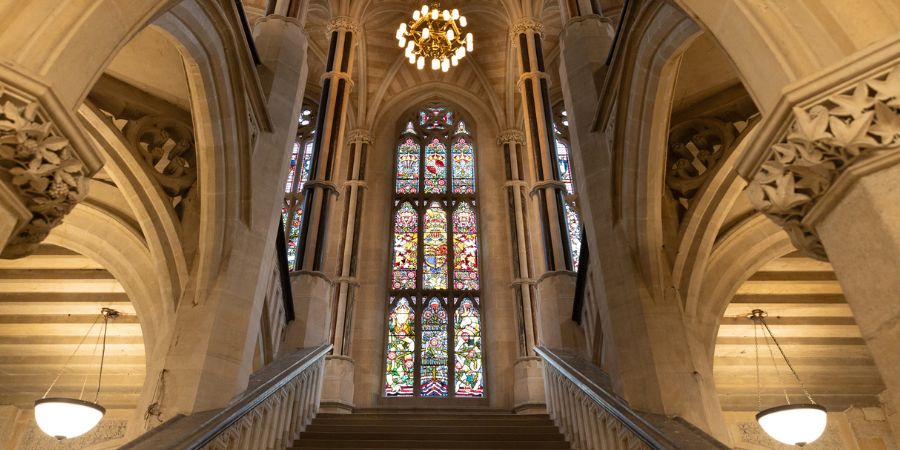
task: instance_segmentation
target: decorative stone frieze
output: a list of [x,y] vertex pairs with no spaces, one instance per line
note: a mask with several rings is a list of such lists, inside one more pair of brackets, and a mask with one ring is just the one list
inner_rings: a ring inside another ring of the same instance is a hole
[[794,108],[792,121],[786,133],[772,148],[771,154],[751,181],[747,191],[753,206],[785,229],[796,247],[807,255],[822,260],[828,259],[825,250],[814,228],[804,221],[812,209],[829,191],[841,174],[854,164],[877,153],[900,151],[900,66],[861,82],[850,88],[808,106]]
[[38,102],[22,102],[5,95],[0,89],[0,165],[4,181],[11,184],[32,217],[11,236],[2,254],[3,258],[15,258],[29,255],[80,201],[86,197],[88,191],[86,167],[73,148],[69,141],[54,125]]
[[715,167],[735,142],[737,135],[737,130],[733,124],[714,118],[699,118],[686,121],[674,126],[670,132],[668,142],[668,154],[666,172],[666,183],[682,210],[687,210],[690,201],[704,184]]

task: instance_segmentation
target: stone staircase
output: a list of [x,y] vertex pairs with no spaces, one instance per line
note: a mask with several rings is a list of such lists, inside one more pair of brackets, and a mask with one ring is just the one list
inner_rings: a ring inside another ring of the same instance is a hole
[[567,449],[571,448],[548,415],[520,415],[485,412],[465,412],[453,413],[424,411],[411,413],[373,412],[344,415],[338,414],[319,414],[291,449],[440,449]]

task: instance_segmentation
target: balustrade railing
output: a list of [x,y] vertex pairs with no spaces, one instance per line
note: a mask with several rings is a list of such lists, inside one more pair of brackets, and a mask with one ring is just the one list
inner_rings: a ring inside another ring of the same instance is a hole
[[291,447],[318,412],[322,389],[325,355],[332,349],[330,344],[313,349],[302,349],[287,355],[264,368],[252,376],[247,390],[223,409],[174,418],[120,448],[138,450],[157,450],[161,449],[180,450],[208,449],[213,450],[283,450]]
[[628,450],[663,449],[718,450],[729,448],[682,419],[634,411],[621,399],[611,393],[608,378],[599,368],[574,356],[557,353],[539,346],[535,351],[544,360],[544,379],[547,409],[549,414],[574,449],[579,450]]

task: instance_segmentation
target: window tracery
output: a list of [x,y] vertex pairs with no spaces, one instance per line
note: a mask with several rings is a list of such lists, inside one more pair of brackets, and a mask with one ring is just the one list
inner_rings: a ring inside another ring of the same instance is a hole
[[295,270],[303,214],[304,194],[305,196],[304,185],[309,179],[313,153],[313,139],[315,135],[315,126],[314,107],[305,103],[298,118],[298,130],[291,156],[290,169],[285,185],[285,193],[282,212],[288,256],[288,265],[291,270]]

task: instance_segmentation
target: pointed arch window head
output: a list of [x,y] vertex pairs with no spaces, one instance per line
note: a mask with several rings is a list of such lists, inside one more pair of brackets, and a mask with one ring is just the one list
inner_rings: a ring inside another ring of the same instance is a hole
[[476,152],[473,138],[464,122],[456,119],[454,112],[443,106],[423,108],[417,115],[418,120],[407,122],[400,133],[396,153],[396,179],[392,236],[393,248],[391,284],[388,306],[385,376],[385,395],[391,397],[479,398],[485,396],[482,354],[478,222],[476,195]]

